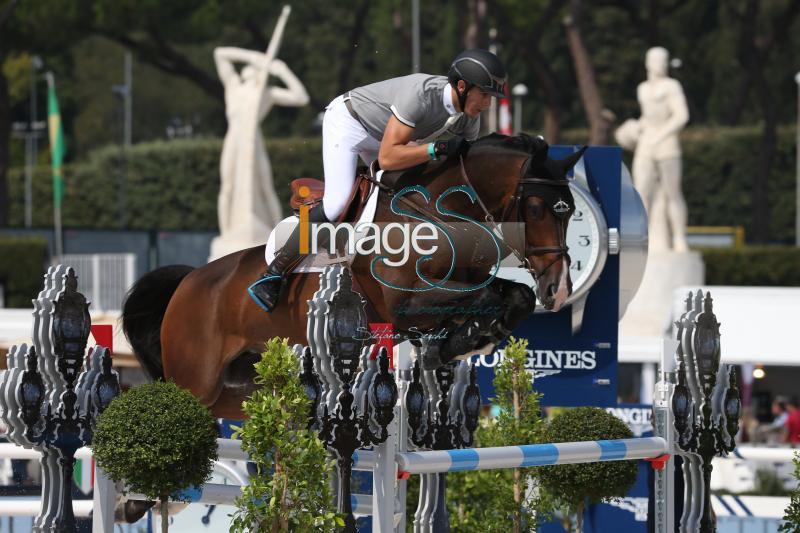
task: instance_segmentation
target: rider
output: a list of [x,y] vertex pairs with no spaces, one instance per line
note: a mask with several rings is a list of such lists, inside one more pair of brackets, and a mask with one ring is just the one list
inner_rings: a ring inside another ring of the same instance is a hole
[[[419,73],[391,79],[360,87],[337,97],[327,106],[323,122],[323,157],[325,184],[323,201],[309,211],[309,223],[335,222],[345,208],[355,181],[358,156],[369,165],[377,158],[383,170],[395,170],[412,167],[443,156],[450,157],[463,153],[468,145],[466,140],[474,140],[478,135],[480,113],[490,106],[492,97],[503,97],[506,73],[503,64],[493,53],[479,48],[463,51],[454,59],[446,77]],[[300,232],[299,223],[261,277],[247,291],[262,308],[270,312],[276,305],[286,277],[305,256],[299,253]],[[442,134],[454,135],[448,140],[439,139]],[[329,232],[321,232],[320,238]]]

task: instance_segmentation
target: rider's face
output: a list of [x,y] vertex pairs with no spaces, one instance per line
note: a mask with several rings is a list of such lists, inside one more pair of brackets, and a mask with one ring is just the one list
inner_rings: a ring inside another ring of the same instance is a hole
[[[477,87],[473,87],[468,92],[463,111],[472,118],[475,118],[479,116],[481,112],[490,107],[492,96]],[[459,90],[465,90],[462,85],[463,81],[459,81]]]

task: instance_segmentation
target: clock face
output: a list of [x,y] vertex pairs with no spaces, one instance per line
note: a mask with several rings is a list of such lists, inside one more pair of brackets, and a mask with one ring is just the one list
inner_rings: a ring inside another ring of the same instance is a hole
[[580,193],[576,187],[572,187],[572,190],[576,208],[570,220],[567,233],[567,244],[571,260],[570,271],[574,293],[587,282],[599,258],[601,246],[606,246],[605,239],[601,239],[600,224],[605,225],[603,221],[598,222],[598,213],[589,204],[584,195]]
[[[579,185],[570,184],[576,208],[570,220],[567,231],[567,244],[571,261],[570,270],[573,291],[566,303],[572,303],[586,295],[603,270],[608,253],[608,228],[602,211],[589,192]],[[501,267],[498,277],[526,284],[535,289],[535,283],[530,273],[516,267]],[[535,312],[545,312],[544,308],[539,304]]]

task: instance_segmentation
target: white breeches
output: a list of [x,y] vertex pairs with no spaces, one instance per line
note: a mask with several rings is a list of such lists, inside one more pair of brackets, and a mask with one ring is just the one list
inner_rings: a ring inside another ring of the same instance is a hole
[[323,120],[323,158],[325,187],[323,201],[323,207],[327,220],[334,221],[344,211],[355,181],[357,163],[359,156],[368,166],[377,158],[380,145],[380,141],[370,136],[361,124],[351,116],[341,95],[328,104]]

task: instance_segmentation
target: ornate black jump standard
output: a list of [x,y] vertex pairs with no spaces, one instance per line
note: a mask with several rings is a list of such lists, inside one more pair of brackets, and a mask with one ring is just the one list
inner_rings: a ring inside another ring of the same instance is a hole
[[[481,402],[479,389],[476,383],[476,367],[465,361],[453,361],[432,371],[425,371],[427,379],[423,380],[418,358],[412,369],[412,379],[406,392],[405,403],[409,427],[409,439],[413,445],[421,449],[442,450],[471,447],[475,430],[478,424]],[[420,500],[415,519],[415,531],[429,531],[444,532],[449,531],[449,517],[445,506],[446,483],[446,473],[421,475]]]
[[393,374],[389,371],[389,357],[385,348],[380,349],[376,361],[368,359],[371,348],[366,341],[368,328],[364,301],[358,293],[352,290],[352,279],[348,269],[340,266],[328,268],[322,276],[320,289],[309,305],[309,338],[316,340],[314,357],[311,348],[303,349],[303,372],[300,379],[312,403],[311,427],[317,427],[321,439],[337,459],[337,510],[345,514],[345,532],[356,532],[356,524],[352,509],[350,484],[354,452],[358,449],[382,443],[389,437],[388,427],[393,420],[398,394]]
[[[717,455],[725,456],[736,447],[735,438],[739,428],[738,421],[740,406],[740,398],[735,367],[720,367],[720,338],[719,325],[713,312],[713,302],[709,292],[704,296],[700,290],[695,296],[690,293],[686,301],[687,310],[676,324],[678,328],[678,338],[681,342],[678,352],[678,380],[672,398],[677,443],[680,449],[689,453],[684,470],[687,475],[687,487],[691,487],[691,480],[702,475],[702,486],[697,487],[703,494],[688,494],[687,502],[702,496],[702,516],[700,520],[700,533],[709,533],[716,530],[711,514],[710,483],[713,457]],[[691,528],[685,513],[681,526]],[[701,472],[696,470],[699,465]]]
[[[0,395],[3,411],[3,420],[10,428],[9,439],[19,445],[42,451],[42,511],[34,524],[34,532],[75,532],[76,526],[72,505],[71,487],[75,460],[74,455],[78,448],[91,443],[96,418],[119,392],[118,376],[111,368],[111,358],[108,349],[97,346],[84,357],[91,326],[87,300],[77,289],[77,278],[72,268],[59,265],[50,268],[45,277],[45,288],[34,302],[34,346],[13,347],[9,354],[8,370],[3,373]],[[20,366],[24,359],[25,370],[20,372]],[[89,367],[83,369],[85,358]]]

